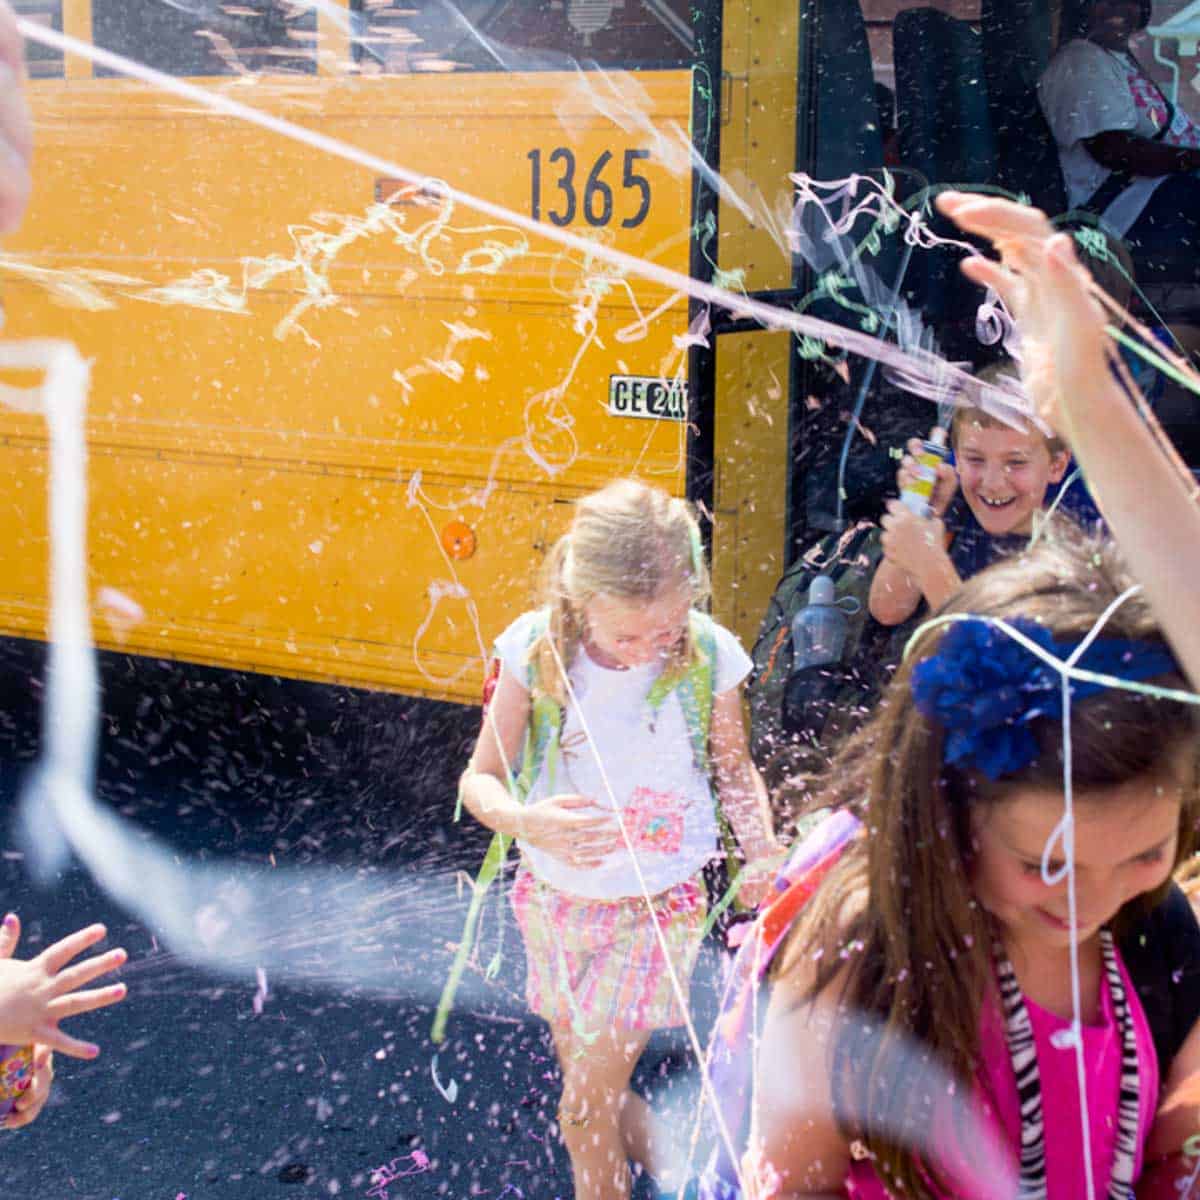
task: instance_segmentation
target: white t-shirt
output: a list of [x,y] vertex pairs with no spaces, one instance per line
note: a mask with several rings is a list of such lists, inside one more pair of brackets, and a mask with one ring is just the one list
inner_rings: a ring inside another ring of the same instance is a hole
[[[663,665],[658,662],[625,670],[601,667],[581,647],[567,673],[579,707],[567,704],[557,758],[548,755],[526,801],[531,803],[552,794],[573,793],[594,798],[598,807],[612,811],[614,797],[650,895],[662,892],[693,876],[714,854],[718,837],[714,801],[708,779],[695,765],[690,733],[676,692],[668,694],[652,724],[647,696]],[[628,848],[623,844],[595,868],[579,869],[524,843],[521,851],[534,875],[561,891],[590,899],[612,899],[643,894]],[[496,651],[504,670],[524,686],[528,680],[528,653],[537,612],[520,617],[496,641]],[[749,673],[752,663],[732,633],[714,624],[716,647],[714,695],[736,688]]]
[[[1106,49],[1086,39],[1074,39],[1062,47],[1052,59],[1038,84],[1039,101],[1056,140],[1071,208],[1085,203],[1113,172],[1095,160],[1082,143],[1105,131],[1125,131],[1152,140],[1170,113],[1161,94],[1130,55]],[[1124,236],[1136,221],[1165,176],[1138,176],[1111,202],[1101,217],[1117,236]],[[1177,108],[1170,129],[1161,140],[1171,145],[1200,146],[1200,129]]]

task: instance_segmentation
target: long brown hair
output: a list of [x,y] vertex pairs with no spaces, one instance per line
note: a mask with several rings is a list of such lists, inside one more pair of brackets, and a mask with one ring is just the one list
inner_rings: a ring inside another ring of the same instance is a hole
[[[1015,786],[1061,790],[1063,730],[1058,719],[1040,718],[1032,724],[1040,754],[1030,766],[992,786],[975,772],[957,770],[943,763],[943,729],[915,709],[909,682],[915,664],[937,652],[943,627],[922,630],[871,720],[836,757],[816,803],[854,808],[868,832],[854,843],[797,921],[779,970],[790,971],[817,955],[820,966],[808,995],[819,995],[845,970],[841,1002],[848,1012],[878,1021],[882,1034],[865,1044],[848,1019],[834,1039],[830,1069],[837,1121],[848,1139],[865,1145],[885,1186],[894,1194],[929,1200],[937,1170],[914,1149],[928,1132],[928,1111],[921,1111],[896,1076],[903,1049],[919,1043],[968,1096],[978,1067],[980,1007],[994,985],[990,949],[996,931],[972,892],[971,814],[981,806],[1000,804]],[[1064,642],[1080,641],[1132,582],[1112,548],[1060,527],[1033,550],[993,566],[968,581],[943,611],[1035,620]],[[1114,688],[1071,705],[1073,788],[1101,789],[1187,762],[1176,867],[1193,849],[1197,807],[1197,725],[1193,706]],[[1162,637],[1145,601],[1137,594],[1118,606],[1101,636],[1161,643]],[[1172,674],[1152,682],[1189,690],[1183,678]]]
[[[542,594],[549,611],[548,631],[530,647],[535,688],[565,705],[564,687],[560,667],[569,668],[585,632],[583,611],[588,601],[601,594],[628,601],[652,601],[672,586],[687,585],[694,607],[708,601],[709,585],[699,527],[689,505],[662,490],[633,479],[621,479],[579,500],[570,530],[556,543],[547,560]],[[686,667],[695,651],[687,629],[667,664],[669,670]]]

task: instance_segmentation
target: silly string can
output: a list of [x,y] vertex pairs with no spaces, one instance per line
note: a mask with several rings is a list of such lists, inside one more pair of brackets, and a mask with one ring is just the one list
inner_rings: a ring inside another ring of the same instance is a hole
[[0,1118],[6,1117],[12,1109],[15,1101],[32,1085],[34,1050],[32,1045],[18,1046],[7,1044],[0,1044]]
[[937,467],[949,458],[946,429],[935,427],[931,432],[930,439],[923,442],[921,452],[916,456],[915,477],[901,492],[899,500],[920,517],[928,517],[933,514],[930,503],[938,477]]

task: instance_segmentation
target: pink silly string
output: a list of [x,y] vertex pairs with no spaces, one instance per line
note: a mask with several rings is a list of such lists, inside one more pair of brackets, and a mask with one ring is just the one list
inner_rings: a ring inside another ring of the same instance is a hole
[[[417,1148],[409,1155],[395,1158],[370,1172],[371,1186],[366,1195],[374,1200],[389,1200],[388,1187],[397,1180],[424,1173],[431,1169],[427,1153]],[[397,1165],[404,1163],[410,1164],[406,1169],[400,1170]]]
[[256,971],[257,989],[252,1002],[253,1011],[257,1015],[261,1015],[266,1001],[269,995],[266,974],[262,966],[257,966]]

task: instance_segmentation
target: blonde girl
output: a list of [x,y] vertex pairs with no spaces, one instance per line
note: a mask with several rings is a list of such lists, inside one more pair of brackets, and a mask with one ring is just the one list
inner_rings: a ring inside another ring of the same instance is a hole
[[752,664],[734,636],[697,610],[707,598],[708,583],[697,524],[686,504],[642,483],[625,479],[579,501],[571,528],[549,556],[544,607],[519,617],[496,641],[500,671],[479,739],[462,782],[462,801],[483,825],[516,839],[522,852],[513,901],[527,952],[527,1002],[551,1027],[564,1081],[558,1123],[571,1160],[577,1200],[612,1200],[630,1195],[630,1157],[659,1176],[666,1147],[653,1128],[648,1106],[629,1089],[630,1076],[653,1030],[684,1024],[689,976],[698,950],[707,905],[700,871],[716,851],[719,824],[712,788],[749,864],[742,895],[752,901],[763,893],[777,849],[763,785],[748,756],[739,689]]

